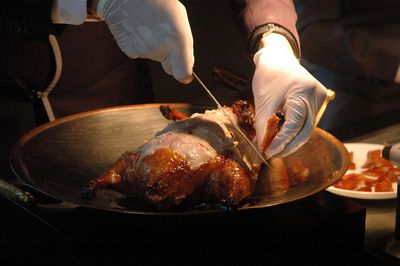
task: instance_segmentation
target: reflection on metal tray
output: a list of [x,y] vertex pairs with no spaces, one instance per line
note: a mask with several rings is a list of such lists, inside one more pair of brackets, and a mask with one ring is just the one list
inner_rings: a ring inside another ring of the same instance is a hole
[[[150,210],[119,193],[105,190],[99,193],[96,200],[91,204],[83,203],[80,198],[80,193],[83,185],[106,170],[123,152],[136,148],[154,136],[154,134],[169,122],[158,111],[159,104],[147,104],[103,109],[70,116],[49,123],[35,129],[20,139],[13,149],[11,156],[11,165],[20,182],[44,194],[55,198],[61,201],[60,207],[69,206],[95,208],[141,214],[155,214]],[[296,152],[283,159],[288,167],[300,163],[309,169],[309,178],[304,182],[290,188],[287,192],[276,195],[264,195],[249,199],[249,203],[243,205],[239,210],[261,208],[286,203],[306,197],[325,189],[340,179],[348,168],[348,155],[344,146],[335,138],[319,128],[315,129],[309,142]],[[203,111],[205,109],[184,104],[170,104],[187,113]],[[200,209],[192,210],[181,210],[173,213],[178,214],[213,212],[217,209]],[[50,207],[58,206],[53,203]],[[46,207],[44,203],[39,207]]]

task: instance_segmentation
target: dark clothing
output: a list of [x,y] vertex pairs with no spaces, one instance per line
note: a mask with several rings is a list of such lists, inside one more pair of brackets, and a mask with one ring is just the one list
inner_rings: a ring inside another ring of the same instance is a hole
[[[62,64],[61,75],[50,93],[48,98],[55,118],[80,112],[104,107],[127,104],[135,104],[153,101],[153,93],[147,71],[146,62],[142,60],[132,60],[122,53],[104,22],[98,23],[87,23],[77,26],[51,25],[50,16],[52,1],[0,1],[0,31],[2,35],[2,41],[0,45],[0,87],[2,91],[0,98],[2,108],[0,116],[0,124],[13,126],[4,126],[1,134],[2,140],[2,156],[7,157],[9,146],[25,133],[34,127],[47,121],[48,117],[44,110],[42,101],[43,93],[55,77],[56,63],[54,47],[50,45],[48,38],[49,33],[54,35],[60,48]],[[275,22],[295,33],[295,25],[296,15],[291,1],[286,0],[282,1],[270,0],[266,1],[232,1],[235,12],[240,12],[237,16],[238,23],[243,25],[244,35],[249,37],[254,29],[266,22]],[[272,10],[269,16],[264,16],[263,9]],[[273,10],[285,11],[279,13]]]
[[60,117],[94,109],[113,106],[146,103],[153,101],[153,94],[145,61],[140,59],[134,60],[127,57],[120,49],[109,31],[105,22],[87,22],[82,25],[66,27],[63,31],[57,38],[62,53],[63,61],[63,73],[60,78],[49,97],[49,100],[53,107],[55,116]]
[[25,38],[38,40],[43,42],[47,41],[50,28],[50,20],[51,8],[53,0],[42,0],[38,1],[24,0],[12,1],[2,0],[0,3],[0,28],[1,32],[8,32],[13,34],[16,36]]
[[336,72],[349,77],[372,79],[389,83],[393,82],[400,60],[400,52],[398,48],[400,43],[400,16],[399,12],[400,2],[395,0],[387,0],[379,1],[365,0],[339,1],[295,0],[298,17],[298,28],[301,38],[303,57],[309,61],[320,64]]
[[400,2],[393,0],[376,1],[368,0],[343,0],[329,1],[307,0],[296,0],[295,5],[298,16],[297,27],[301,41],[302,53],[302,64],[322,83],[336,92],[336,98],[328,107],[321,121],[319,126],[329,131],[342,140],[347,140],[394,123],[400,122],[400,118],[397,114],[400,110],[400,85],[394,83],[395,75],[400,63]]
[[[152,101],[152,93],[150,85],[145,78],[147,74],[144,60],[130,60],[119,48],[104,22],[85,23],[78,26],[56,26],[39,19],[34,27],[22,33],[13,31],[14,27],[8,27],[1,28],[4,39],[0,45],[0,55],[2,60],[0,64],[0,85],[7,93],[18,94],[19,98],[29,101],[40,100],[41,93],[48,87],[54,76],[56,70],[55,47],[51,46],[48,39],[50,33],[54,35],[60,50],[61,75],[49,95],[49,100],[56,118],[97,108],[136,103],[142,103]],[[36,28],[43,24],[49,29],[46,34],[46,39]],[[28,19],[16,21],[18,28],[24,28],[25,23],[32,22]]]
[[[0,29],[5,40],[0,44],[2,61],[0,65],[0,86],[9,93],[17,94],[28,101],[40,101],[43,92],[53,80],[56,69],[55,51],[48,41],[48,33],[54,34],[60,47],[62,64],[61,75],[49,95],[49,101],[53,110],[55,118],[92,109],[116,105],[147,102],[152,101],[152,94],[149,82],[143,78],[147,75],[144,61],[128,59],[120,50],[104,22],[100,24],[88,23],[77,26],[55,26],[50,23],[51,0],[37,2],[25,1],[4,1],[0,4],[2,8],[0,14]],[[298,36],[295,29],[296,15],[292,0],[239,1],[235,0],[231,2],[234,13],[247,41],[252,32],[259,26],[269,22],[278,24],[292,32],[298,43]]]
[[[289,6],[291,1],[258,1],[232,0],[235,12],[235,16],[247,41],[255,27],[264,23],[277,23],[292,31],[293,36],[299,36],[301,45],[301,62],[313,75],[327,87],[336,91],[336,98],[328,107],[319,125],[341,139],[345,140],[391,124],[400,122],[400,116],[397,115],[400,110],[400,85],[393,82],[400,63],[400,2],[396,0],[385,0],[381,1],[367,0],[294,0],[295,10]],[[295,22],[297,27],[292,27]]]
[[[131,60],[122,53],[112,37],[105,24],[86,23],[79,26],[55,27],[49,22],[51,1],[1,1],[0,6],[0,29],[2,36],[0,47],[0,70],[1,108],[0,125],[16,125],[12,127],[2,126],[2,145],[7,147],[30,129],[45,121],[46,115],[40,101],[41,92],[46,89],[54,77],[56,64],[53,50],[48,41],[48,32],[54,34],[60,47],[63,61],[62,73],[49,97],[56,118],[62,116],[92,109],[116,105],[149,102],[153,101],[153,94],[147,71],[146,62],[142,60]],[[230,0],[235,19],[247,43],[256,28],[269,23],[275,23],[290,31],[300,45],[301,40],[302,64],[326,86],[337,92],[336,100],[330,104],[320,124],[324,129],[342,130],[365,118],[386,114],[399,109],[399,86],[392,82],[399,63],[400,53],[399,3],[395,0],[374,1],[370,0],[297,0],[293,2],[288,0]],[[1,156],[7,157],[8,149],[4,148]],[[184,1],[189,11],[191,1]],[[197,60],[197,67],[202,61]],[[354,110],[348,114],[349,108]],[[356,108],[359,104],[362,108]]]
[[[245,41],[247,42],[251,41],[252,35],[257,28],[268,23],[273,23],[281,26],[288,30],[294,38],[297,43],[298,54],[300,54],[300,46],[299,37],[297,33],[296,26],[297,15],[292,0],[283,0],[279,1],[273,0],[266,0],[262,1],[258,0],[231,0],[232,9],[238,26],[242,31]],[[248,49],[252,49],[251,48],[248,44]]]
[[[395,25],[400,23],[400,2],[393,0],[376,1],[370,0],[335,0],[331,1],[311,0],[296,0],[294,8],[293,1],[263,1],[255,0],[251,1],[237,0],[231,0],[235,17],[247,42],[255,29],[261,25],[269,23],[277,23],[290,31],[302,47],[303,58],[314,63],[320,64],[341,74],[358,78],[372,78],[387,82],[393,82],[400,60],[398,45],[400,40],[398,30]],[[301,35],[301,43],[299,39],[298,31]],[[386,45],[391,41],[392,45]]]
[[[0,125],[2,129],[0,135],[0,169],[4,176],[12,176],[8,163],[8,155],[12,146],[21,136],[40,124],[48,121],[49,117],[44,108],[43,93],[55,78],[55,85],[48,97],[55,118],[104,107],[129,104],[153,102],[153,93],[148,75],[148,71],[144,60],[130,60],[119,48],[104,22],[89,22],[78,26],[52,25],[50,19],[51,1],[21,1],[3,1],[0,5],[0,33],[2,37],[0,44]],[[56,49],[49,43],[49,33],[54,36],[61,55],[57,60],[62,62],[59,70],[61,75],[56,79]]]

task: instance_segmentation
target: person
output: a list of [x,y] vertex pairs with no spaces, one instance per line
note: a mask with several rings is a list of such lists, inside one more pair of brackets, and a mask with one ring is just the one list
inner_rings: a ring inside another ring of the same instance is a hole
[[296,27],[297,16],[293,1],[289,0],[279,1],[238,1],[232,1],[233,11],[246,40],[249,54],[253,56],[255,71],[252,81],[252,89],[255,101],[256,115],[256,120],[255,124],[258,142],[261,143],[266,130],[266,125],[269,117],[279,109],[285,113],[285,122],[282,127],[265,152],[266,159],[274,155],[283,156],[295,151],[303,145],[310,137],[312,131],[316,124],[316,118],[321,107],[327,96],[327,89],[300,64],[299,59],[301,54],[299,38]]
[[[296,16],[292,1],[265,1],[232,1],[233,10],[237,13],[241,7],[252,12],[242,12],[250,17],[243,16],[240,25],[247,27],[245,31],[252,34],[248,37],[249,45],[249,51],[253,58],[256,67],[252,83],[256,112],[255,128],[259,145],[263,142],[268,120],[277,110],[282,109],[285,115],[285,123],[264,153],[265,157],[269,158],[275,155],[283,156],[296,150],[308,140],[315,125],[316,117],[326,97],[327,92],[325,87],[320,83],[299,64],[300,47],[295,28]],[[194,63],[193,44],[189,21],[183,5],[178,1],[120,1],[112,0],[104,1],[100,0],[92,2],[96,15],[105,20],[121,49],[131,58],[143,57],[148,58],[161,62],[165,72],[174,76],[179,82],[188,83],[192,80],[192,72]]]
[[[118,103],[151,101],[152,95],[143,83],[146,72],[138,60],[125,60],[145,58],[160,62],[165,72],[184,84],[191,83],[194,64],[193,38],[187,13],[184,5],[178,0],[150,0],[136,1],[98,0],[78,1],[48,0],[34,6],[26,0],[22,0],[18,3],[2,3],[3,29],[6,29],[5,41],[2,45],[1,81],[9,86],[14,86],[41,105],[46,112],[45,117],[51,120],[73,113],[112,105]],[[315,125],[316,116],[326,96],[326,89],[299,63],[300,53],[300,43],[296,28],[296,13],[292,0],[274,1],[270,0],[254,1],[231,0],[231,5],[237,22],[248,45],[248,51],[254,62],[255,68],[252,84],[256,110],[256,128],[258,143],[262,143],[268,118],[279,109],[285,113],[285,123],[265,153],[266,158],[276,155],[283,156],[297,149],[308,140]],[[81,25],[88,17],[102,21],[103,32],[97,35],[93,42],[85,34],[95,29],[90,24]],[[138,84],[127,95],[125,85],[113,84],[113,91],[109,90],[110,78],[122,75],[127,81],[123,84]],[[105,45],[109,52],[101,55],[112,61],[108,69],[97,58],[96,49],[100,47],[104,50]],[[77,92],[71,91],[76,85],[77,80],[84,80],[80,83],[88,88],[79,92],[82,97],[76,97]],[[60,78],[58,66],[61,65],[57,56],[60,50],[69,55],[63,57],[63,74]],[[22,68],[16,63],[15,54],[20,54],[19,62],[25,56],[32,59]],[[89,65],[91,60],[97,63],[78,72],[74,67],[77,63]],[[29,108],[25,112],[20,111],[12,120],[17,121],[29,116]],[[20,36],[33,38],[36,49],[27,48],[25,39]],[[5,130],[4,135],[13,140],[21,134],[11,134]],[[78,27],[88,27],[84,34],[78,31]],[[75,38],[85,40],[85,44],[74,42]],[[10,39],[20,44],[12,48]],[[118,58],[113,61],[109,58],[113,53]],[[22,128],[19,132],[26,132],[30,126]],[[3,121],[11,119],[4,114]],[[11,108],[15,107],[5,99]],[[108,43],[111,35],[114,40]],[[101,97],[88,97],[94,94]],[[122,68],[117,70],[109,70],[118,67]],[[100,39],[105,34],[107,39]]]
[[[261,146],[266,130],[267,122],[270,116],[281,108],[285,114],[285,123],[265,152],[266,158],[276,155],[283,156],[296,150],[309,139],[311,132],[315,125],[316,117],[326,97],[326,88],[320,83],[299,64],[300,46],[295,28],[296,16],[292,1],[268,1],[232,1],[233,9],[236,13],[240,6],[252,11],[252,17],[243,17],[241,25],[245,25],[247,32],[252,34],[249,38],[249,52],[253,56],[256,68],[253,80],[253,90],[256,112],[256,118],[255,125],[258,142]],[[193,42],[189,21],[184,6],[178,1],[118,1],[112,0],[104,1],[100,0],[91,2],[90,7],[93,12],[107,23],[113,35],[122,51],[131,58],[147,58],[158,61],[162,64],[165,72],[173,76],[179,81],[185,83],[191,82],[193,78],[192,73],[194,63]]]
[[400,17],[397,11],[400,7],[400,2],[393,0],[376,1],[364,0],[335,0],[331,1],[307,0],[294,0],[297,16],[297,29],[302,47],[302,64],[316,77],[336,93],[334,104],[330,104],[318,126],[327,130],[342,141],[349,141],[360,136],[400,122],[398,114],[400,105]]

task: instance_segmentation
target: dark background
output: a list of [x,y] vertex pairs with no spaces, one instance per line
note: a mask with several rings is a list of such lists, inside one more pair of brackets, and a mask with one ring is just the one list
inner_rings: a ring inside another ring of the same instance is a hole
[[[234,72],[251,80],[252,74],[254,70],[253,63],[246,50],[245,42],[236,27],[230,7],[229,1],[213,1],[215,2],[198,0],[196,1],[182,1],[186,6],[194,40],[194,47],[195,61],[194,70],[198,75],[210,88],[221,103],[229,102],[233,97],[237,96],[237,92],[228,89],[213,80],[211,75],[211,71],[214,66],[222,66]],[[209,105],[214,106],[207,95],[202,89],[197,82],[193,82],[187,86],[177,83],[172,77],[166,76],[159,64],[155,62],[149,62],[149,66],[152,80],[153,89],[155,93],[155,102],[176,102],[176,101],[192,103],[198,105]]]
[[[0,264],[6,265],[30,261],[34,264],[123,264],[123,258],[131,259],[128,264],[135,264],[142,259],[162,263],[164,259],[169,262],[178,260],[186,264],[197,264],[192,259],[208,264],[239,263],[256,263],[271,262],[274,266],[289,263],[316,264],[350,260],[352,262],[377,262],[361,252],[365,210],[349,201],[332,195],[327,192],[322,192],[306,200],[280,208],[274,208],[261,213],[228,218],[230,225],[223,224],[224,219],[185,220],[163,219],[148,221],[117,214],[79,210],[71,213],[44,212],[40,210],[32,210],[38,218],[5,198],[0,197]],[[195,71],[210,88],[222,104],[241,96],[238,92],[227,88],[213,80],[211,73],[213,66],[222,66],[250,79],[254,70],[252,62],[248,56],[241,36],[234,23],[228,1],[182,0],[186,6],[194,38]],[[348,80],[325,68],[306,61],[308,68],[325,85],[337,92],[337,98],[329,106],[320,126],[344,141],[350,138],[398,121],[398,104],[392,94],[389,99],[381,98],[380,105],[385,107],[388,100],[392,101],[390,108],[373,106],[371,112],[366,112],[371,108],[369,93],[360,99],[358,92],[363,92],[366,85],[363,81]],[[186,102],[196,105],[215,106],[196,81],[186,86],[178,83],[171,77],[165,74],[158,62],[146,61],[149,71],[154,102]],[[0,177],[9,181],[14,177],[8,166],[9,144],[20,138],[22,134],[2,135],[3,144],[1,152],[2,167]],[[8,117],[7,112],[14,114],[20,109],[19,117],[32,121],[30,108],[14,108],[13,103],[6,102],[10,107],[4,110],[3,117]],[[3,118],[1,128],[13,126],[13,120]],[[381,84],[369,83],[370,91]],[[26,132],[33,128],[32,124],[24,128]],[[153,230],[158,227],[169,230]],[[372,115],[367,119],[361,115]]]

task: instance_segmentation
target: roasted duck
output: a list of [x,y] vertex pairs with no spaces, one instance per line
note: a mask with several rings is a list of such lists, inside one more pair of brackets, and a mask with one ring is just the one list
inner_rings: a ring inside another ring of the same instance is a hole
[[[136,197],[146,204],[161,209],[173,209],[184,202],[201,203],[214,203],[226,206],[235,206],[254,192],[258,175],[261,168],[261,161],[256,154],[230,123],[221,110],[208,110],[203,113],[195,113],[190,117],[168,106],[160,106],[161,113],[168,119],[173,121],[142,146],[133,151],[127,151],[102,175],[89,182],[82,191],[82,199],[91,201],[95,195],[96,190],[104,188],[115,189],[125,194]],[[254,107],[245,101],[238,101],[229,107],[224,107],[225,111],[232,119],[246,134],[249,139],[255,140],[254,119]],[[267,145],[268,140],[278,131],[282,123],[282,117],[274,116],[270,121],[267,132],[271,132],[265,139],[263,147]],[[275,172],[282,171],[283,167],[280,163]]]

